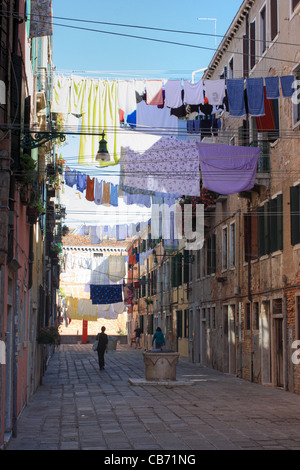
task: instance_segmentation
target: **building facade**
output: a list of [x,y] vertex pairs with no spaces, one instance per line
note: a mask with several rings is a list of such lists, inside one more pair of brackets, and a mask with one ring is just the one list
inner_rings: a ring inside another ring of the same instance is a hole
[[[55,187],[46,170],[51,162],[56,162],[54,145],[50,140],[44,145],[35,145],[31,138],[36,133],[49,131],[51,126],[50,106],[52,67],[52,37],[44,34],[40,36],[32,35],[30,29],[30,1],[16,0],[0,2],[2,11],[0,32],[1,36],[0,63],[1,109],[0,170],[0,338],[1,351],[0,372],[0,448],[3,448],[12,435],[16,435],[18,418],[40,383],[53,348],[38,343],[37,338],[40,327],[54,325],[57,319],[56,296],[58,277],[57,256],[50,256],[50,245],[58,235],[61,222],[59,207],[55,206]],[[56,183],[60,183],[56,166]]]
[[[204,214],[204,244],[202,250],[186,251],[183,239],[175,250],[165,250],[162,243],[155,242],[151,249],[160,256],[155,257],[152,252],[148,257],[146,290],[140,289],[138,303],[145,335],[151,336],[157,325],[162,326],[169,347],[180,352],[190,360],[257,383],[279,387],[298,393],[300,384],[296,342],[299,338],[300,306],[299,263],[300,259],[299,210],[299,171],[300,163],[299,142],[300,108],[295,95],[285,98],[282,89],[279,98],[265,100],[268,121],[254,117],[248,113],[241,117],[233,117],[225,106],[220,116],[221,124],[218,135],[201,137],[202,142],[239,146],[254,146],[260,148],[255,184],[251,190],[229,195],[214,194],[211,204],[206,204]],[[257,78],[294,76],[295,81],[299,80],[300,54],[299,49],[300,1],[244,0],[203,76],[203,80],[243,78]],[[147,312],[141,305],[149,294],[152,302]]]

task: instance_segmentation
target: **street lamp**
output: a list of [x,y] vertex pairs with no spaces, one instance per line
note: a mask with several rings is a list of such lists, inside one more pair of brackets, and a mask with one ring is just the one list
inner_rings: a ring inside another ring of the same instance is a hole
[[105,137],[104,129],[102,133],[102,138],[99,142],[99,147],[98,152],[96,156],[96,160],[98,161],[105,162],[110,161],[110,156],[107,147],[107,142],[104,137]]

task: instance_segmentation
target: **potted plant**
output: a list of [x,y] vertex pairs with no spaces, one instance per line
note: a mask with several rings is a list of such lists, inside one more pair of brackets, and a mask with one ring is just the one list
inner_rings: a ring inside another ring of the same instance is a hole
[[59,243],[54,243],[52,244],[50,249],[53,255],[58,255],[62,253],[62,245]]
[[40,329],[38,333],[37,342],[40,344],[45,344],[56,345],[60,344],[60,335],[57,327],[53,326],[51,327],[44,327]]

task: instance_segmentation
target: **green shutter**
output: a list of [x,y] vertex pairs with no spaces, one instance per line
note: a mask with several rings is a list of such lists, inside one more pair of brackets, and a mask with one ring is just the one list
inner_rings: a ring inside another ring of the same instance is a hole
[[283,248],[283,196],[281,193],[277,198],[277,250],[282,250]]
[[211,260],[211,273],[215,273],[216,271],[216,234],[213,234],[212,236],[211,249],[212,255]]
[[[265,253],[265,241],[264,228],[265,230],[264,223],[264,207],[262,206],[263,207],[258,207],[258,250],[259,256],[263,256]],[[249,250],[252,248],[248,246]]]
[[176,280],[177,274],[176,265],[177,255],[176,255],[172,257],[171,262],[171,287],[176,287],[177,285],[177,278]]
[[265,254],[269,254],[271,249],[270,236],[270,202],[267,202],[264,206],[264,227],[265,247]]
[[300,201],[299,186],[295,186],[290,188],[290,197],[291,205],[290,203],[291,219],[291,245],[295,245],[300,242],[300,212],[299,214],[300,206]]
[[210,236],[207,240],[207,273],[209,276],[212,272],[211,267],[211,253],[212,255],[211,246],[211,238]]
[[182,311],[180,310],[178,311],[177,312],[177,338],[182,338]]
[[270,229],[270,252],[274,252],[277,251],[278,242],[277,221],[277,199],[271,199],[269,203],[269,209]]
[[184,282],[186,285],[189,281],[189,252],[188,250],[184,250]]

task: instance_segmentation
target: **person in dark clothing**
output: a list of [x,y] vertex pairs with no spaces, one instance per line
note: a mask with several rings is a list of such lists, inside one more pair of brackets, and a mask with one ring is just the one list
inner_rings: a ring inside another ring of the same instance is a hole
[[98,334],[96,339],[98,340],[98,345],[97,350],[98,354],[98,358],[100,370],[103,370],[105,365],[104,357],[105,351],[107,354],[108,350],[108,337],[105,333],[106,328],[103,326],[101,329],[101,333]]
[[152,342],[152,346],[153,345],[155,341],[156,349],[161,349],[164,344],[165,346],[165,339],[162,331],[160,327],[157,327],[156,331],[153,336]]
[[140,342],[140,338],[143,331],[142,330],[142,329],[137,326],[135,330],[134,331],[136,335],[136,344],[135,348],[137,348],[137,346],[140,350],[141,349]]

